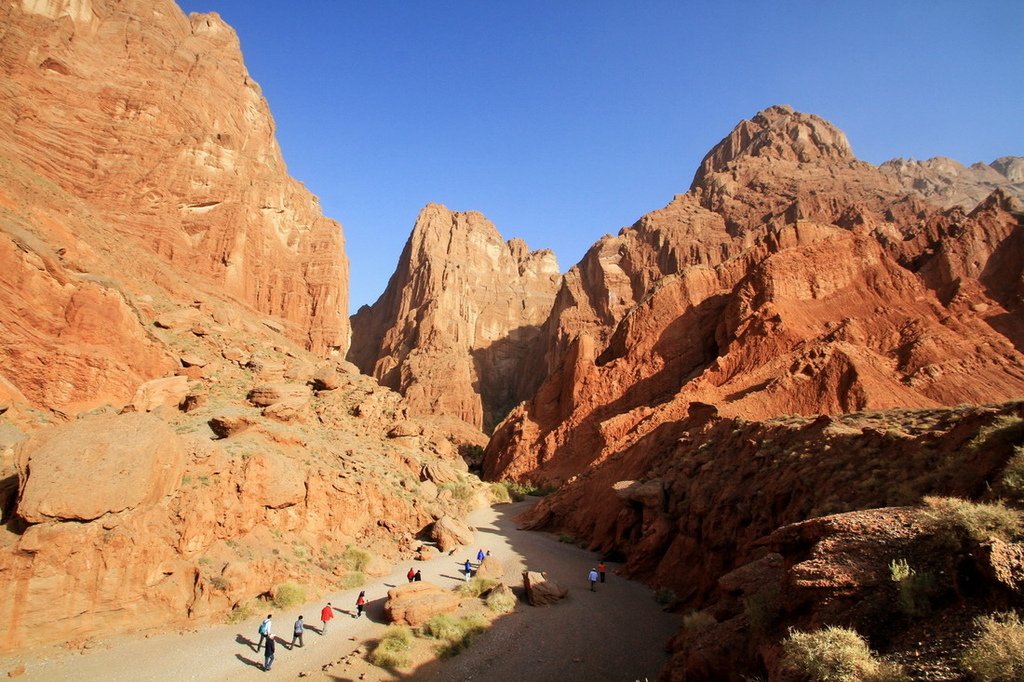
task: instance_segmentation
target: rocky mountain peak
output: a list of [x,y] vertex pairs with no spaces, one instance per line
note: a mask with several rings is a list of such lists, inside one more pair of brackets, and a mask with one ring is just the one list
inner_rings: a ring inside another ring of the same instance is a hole
[[829,122],[815,115],[798,112],[786,105],[776,105],[761,111],[751,119],[742,121],[718,144],[705,156],[695,176],[691,188],[702,186],[710,174],[723,171],[733,162],[743,157],[760,157],[801,162],[830,161],[837,162],[854,161],[855,157],[844,133]]

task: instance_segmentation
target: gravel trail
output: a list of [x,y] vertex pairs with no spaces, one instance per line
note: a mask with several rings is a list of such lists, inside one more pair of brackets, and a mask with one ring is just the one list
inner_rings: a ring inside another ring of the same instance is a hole
[[[80,653],[58,649],[0,658],[0,676],[24,664],[24,680],[102,680],[106,681],[189,680],[199,681],[269,679],[352,680],[485,680],[495,682],[534,680],[652,680],[666,661],[665,644],[678,627],[678,618],[662,612],[649,587],[615,576],[616,564],[608,563],[608,581],[590,592],[586,576],[599,557],[547,534],[517,530],[514,517],[535,501],[529,501],[479,509],[468,518],[476,530],[476,545],[430,561],[399,564],[389,576],[373,579],[364,586],[369,602],[366,618],[354,619],[350,614],[359,589],[334,593],[317,602],[274,612],[274,634],[279,638],[275,663],[266,674],[258,666],[264,657],[254,651],[257,626],[265,614],[241,624],[208,626],[162,634],[109,638]],[[513,613],[500,617],[462,653],[452,658],[428,662],[411,671],[386,672],[363,661],[368,642],[380,636],[384,629],[383,606],[389,587],[403,583],[410,564],[421,570],[424,580],[450,588],[460,581],[459,566],[468,558],[474,561],[478,548],[489,550],[506,566],[505,581],[521,594],[521,572],[524,566],[542,572],[569,589],[569,597],[553,607],[531,607],[521,601]],[[307,623],[304,648],[288,649],[293,621],[301,613]],[[330,600],[338,612],[325,634],[320,635],[319,609]]]

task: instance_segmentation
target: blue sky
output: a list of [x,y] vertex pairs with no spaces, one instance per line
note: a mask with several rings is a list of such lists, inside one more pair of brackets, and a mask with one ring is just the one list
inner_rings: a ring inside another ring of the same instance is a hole
[[533,248],[553,248],[564,271],[578,261],[596,238],[615,232],[687,190],[702,156],[740,121],[775,103],[826,117],[845,131],[858,157],[877,164],[890,158],[948,156],[968,164],[1024,152],[1024,1],[1004,1],[712,2],[602,2],[465,0],[447,2],[315,0],[190,0],[179,3],[186,12],[216,11],[238,31],[246,64],[268,98],[289,172],[319,196],[325,214],[343,223],[351,266],[351,308],[374,301],[384,289],[420,209],[429,202],[485,213],[506,239],[520,236]]

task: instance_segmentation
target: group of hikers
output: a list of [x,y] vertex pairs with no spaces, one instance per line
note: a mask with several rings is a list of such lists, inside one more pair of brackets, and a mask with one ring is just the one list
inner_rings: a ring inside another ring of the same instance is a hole
[[[276,643],[272,631],[272,614],[268,614],[266,618],[262,621],[258,629],[259,639],[256,649],[257,654],[262,646],[264,650],[264,662],[261,668],[265,671],[269,671],[274,661],[276,649]],[[293,636],[289,648],[294,648],[296,644],[300,647],[304,646],[303,637],[306,626],[303,615],[299,615],[293,626]],[[320,635],[326,634],[327,626],[330,620],[334,618],[334,607],[328,601],[321,611],[321,619],[322,625]],[[363,615],[366,603],[365,591],[360,591],[355,603],[356,611],[353,617],[358,618]]]
[[591,569],[588,575],[588,579],[591,591],[596,591],[595,586],[598,581],[602,583],[606,582],[606,564],[602,561],[596,565],[596,567]]

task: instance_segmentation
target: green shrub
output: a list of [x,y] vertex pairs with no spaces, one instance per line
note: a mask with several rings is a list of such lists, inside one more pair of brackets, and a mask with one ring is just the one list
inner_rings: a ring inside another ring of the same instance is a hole
[[338,587],[345,590],[352,589],[363,586],[366,582],[366,577],[364,573],[356,571],[357,572],[348,572],[341,576],[336,582]]
[[451,494],[454,500],[467,501],[471,499],[475,493],[475,486],[468,480],[463,478],[456,481],[445,482],[438,486],[441,491],[448,490]]
[[1005,613],[986,616],[976,619],[975,624],[979,632],[961,658],[961,665],[972,678],[981,682],[1008,682],[1024,679],[1024,623],[1016,613]]
[[347,545],[345,550],[341,555],[341,563],[348,571],[357,572],[365,572],[372,560],[372,554],[366,550],[349,545]]
[[559,542],[567,544],[576,544],[576,539],[574,536],[567,534],[561,534],[559,537]]
[[1000,490],[1008,499],[1019,504],[1024,503],[1024,446],[1014,447],[1014,453],[1008,461],[999,483]]
[[895,559],[889,564],[891,580],[898,584],[900,610],[907,615],[919,615],[929,612],[931,605],[931,597],[934,591],[936,582],[934,576],[929,572],[919,572],[912,568],[905,559]]
[[717,622],[713,615],[704,611],[692,611],[683,615],[682,622],[682,628],[689,632],[696,633],[704,631],[714,626]]
[[246,621],[253,617],[257,612],[257,604],[251,600],[235,605],[227,615],[225,621],[229,624],[238,624]]
[[489,497],[492,504],[506,504],[512,502],[512,497],[507,482],[495,482],[490,484],[489,491]]
[[510,590],[491,590],[485,601],[486,605],[492,612],[499,613],[508,613],[514,610],[518,600]]
[[455,589],[458,593],[466,596],[478,598],[482,595],[490,590],[497,585],[501,581],[493,579],[474,577],[470,581],[461,583]]
[[531,482],[527,481],[525,482],[507,482],[508,489],[510,494],[515,501],[522,501],[527,495],[536,496],[545,496],[554,490],[547,487],[542,488]]
[[993,503],[976,503],[957,498],[933,497],[924,497],[925,508],[921,513],[921,518],[936,536],[954,545],[961,545],[966,539],[980,544],[992,537],[1007,541],[1011,541],[1020,534],[1024,525],[1019,511],[1007,507],[1000,501]]
[[379,667],[390,669],[407,666],[412,662],[409,653],[412,641],[412,633],[409,627],[393,624],[388,626],[385,633],[369,656],[370,663]]
[[676,592],[670,588],[661,587],[655,593],[655,601],[659,604],[667,606],[675,604],[678,599]]
[[278,586],[274,591],[272,602],[278,609],[283,609],[306,602],[306,591],[304,587],[294,582],[285,582]]
[[443,657],[453,656],[468,647],[473,637],[485,630],[485,621],[480,615],[475,614],[458,618],[445,614],[439,614],[432,617],[423,627],[423,634],[442,642],[438,649],[438,653]]
[[845,628],[829,626],[822,630],[809,633],[792,631],[783,643],[783,666],[788,670],[813,682],[896,682],[908,679],[899,666],[880,660],[872,653],[864,639],[857,632]]

